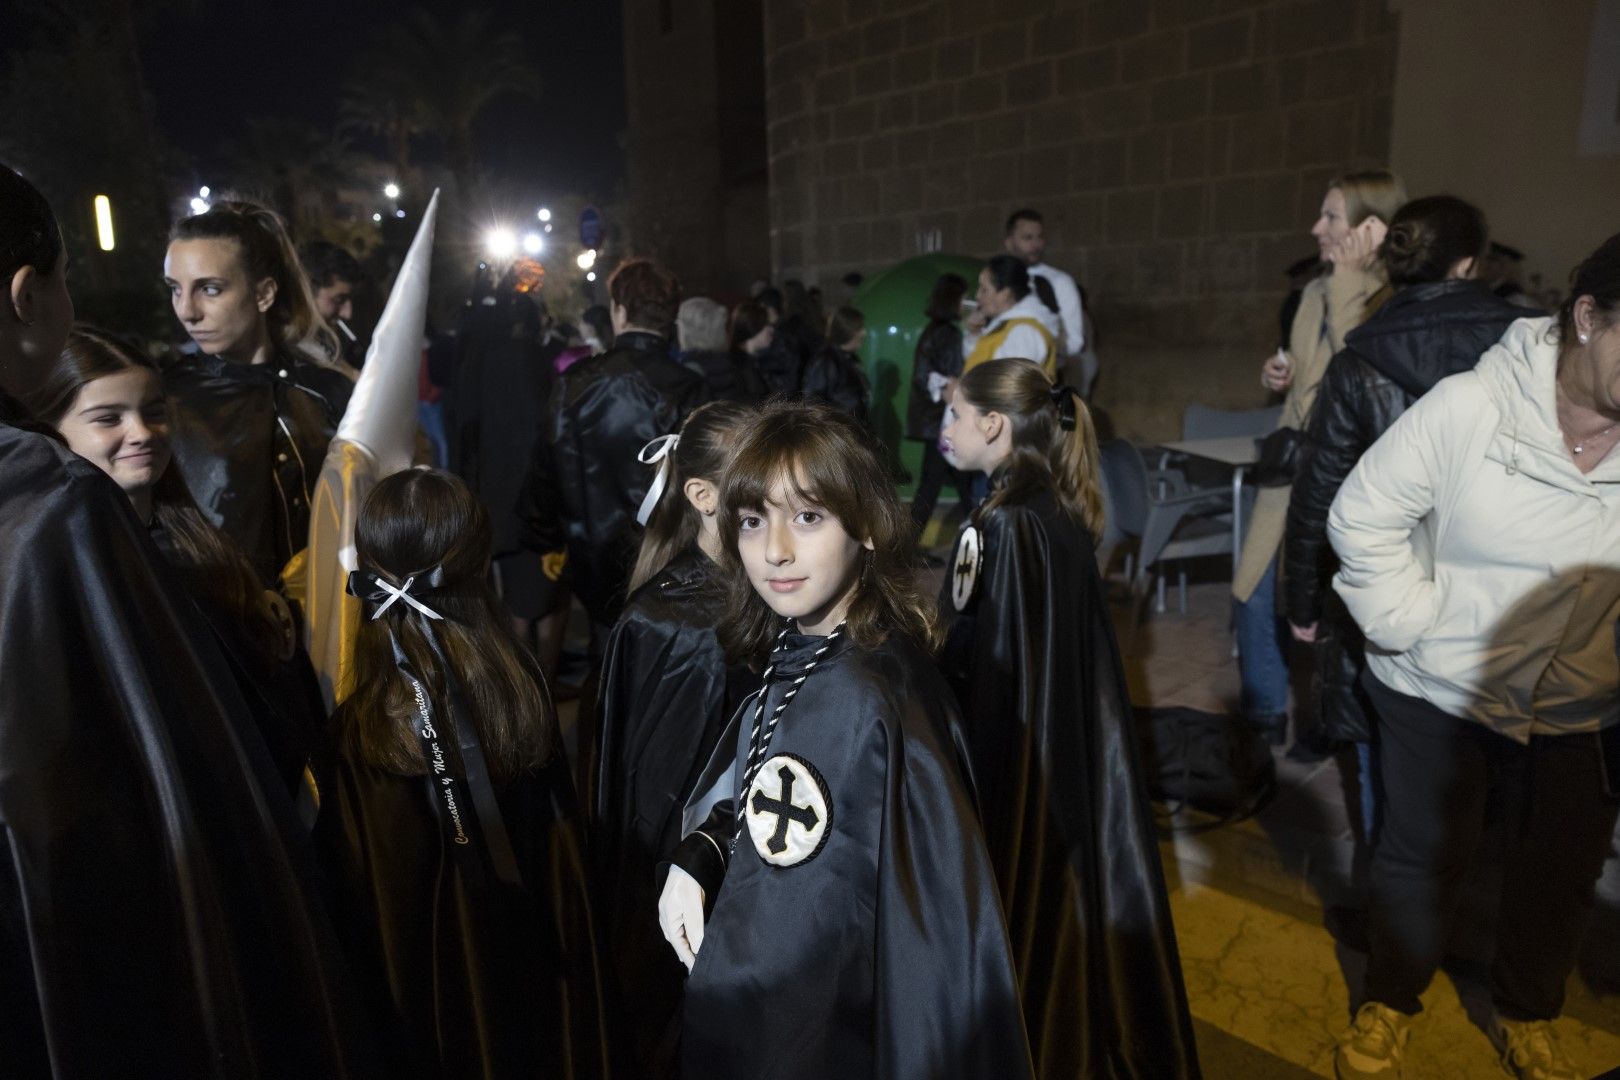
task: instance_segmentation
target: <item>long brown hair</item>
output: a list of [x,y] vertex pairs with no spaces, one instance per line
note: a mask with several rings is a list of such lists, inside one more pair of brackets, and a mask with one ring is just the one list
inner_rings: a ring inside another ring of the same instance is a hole
[[[279,654],[283,645],[283,633],[265,603],[264,587],[244,553],[229,537],[211,523],[194,502],[177,462],[172,461],[152,487],[153,516],[170,541],[173,564],[189,594],[234,618],[267,658]],[[24,404],[42,421],[58,428],[81,391],[94,381],[132,370],[145,370],[161,381],[160,369],[150,358],[100,332],[82,326],[74,330],[45,380]]]
[[266,316],[273,343],[279,348],[299,348],[318,362],[333,363],[340,354],[339,339],[318,313],[309,283],[282,218],[274,210],[250,200],[221,200],[214,202],[207,211],[177,221],[171,229],[170,242],[203,239],[227,239],[236,241],[240,248],[244,267],[252,284],[269,277],[276,282],[275,298]]
[[394,603],[377,619],[367,609],[356,640],[353,691],[332,717],[334,741],[350,758],[399,775],[425,775],[427,765],[414,729],[417,718],[415,695],[410,681],[395,666],[390,632],[435,701],[446,702],[446,674],[428,635],[435,633],[471,716],[444,717],[444,726],[471,721],[478,733],[493,778],[502,780],[546,763],[554,743],[555,715],[538,666],[509,628],[509,620],[487,579],[493,537],[488,513],[459,478],[442,470],[415,467],[382,479],[364,501],[354,530],[358,565],[398,584],[442,566],[442,583],[421,601],[443,617],[433,622],[403,602]]
[[[1055,492],[1062,507],[1097,539],[1102,535],[1104,515],[1096,431],[1084,401],[1071,388],[1055,386],[1039,365],[1025,359],[999,359],[980,363],[961,377],[957,392],[977,410],[1002,414],[1010,425],[1011,453],[980,513],[1046,488]],[[1073,409],[1073,429],[1068,431],[1062,423],[1066,403]]]
[[738,547],[739,517],[744,512],[762,512],[776,484],[785,479],[802,497],[837,517],[850,537],[873,542],[873,550],[860,549],[861,568],[847,615],[847,634],[864,648],[879,645],[892,633],[904,634],[930,650],[936,642],[936,611],[919,589],[913,564],[915,525],[900,500],[872,435],[842,411],[817,403],[778,400],[768,403],[759,412],[725,472],[720,521],[724,562],[730,580],[727,612],[718,632],[722,645],[732,657],[755,663],[764,661],[781,626],[781,620],[752,586],[742,565]]
[[726,465],[755,411],[742,403],[715,401],[695,409],[682,426],[665,487],[648,520],[627,591],[632,592],[659,573],[674,557],[697,540],[701,530],[701,516],[682,491],[687,480],[701,478],[720,487]]

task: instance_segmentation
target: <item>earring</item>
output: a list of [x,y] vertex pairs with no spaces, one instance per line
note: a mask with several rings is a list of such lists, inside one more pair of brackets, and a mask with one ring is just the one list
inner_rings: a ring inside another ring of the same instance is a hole
[[1588,343],[1588,335],[1584,332],[1578,333],[1578,339],[1580,344],[1584,345]]

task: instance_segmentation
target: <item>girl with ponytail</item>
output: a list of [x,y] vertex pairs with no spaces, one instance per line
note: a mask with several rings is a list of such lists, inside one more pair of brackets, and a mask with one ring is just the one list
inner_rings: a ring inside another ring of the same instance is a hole
[[385,1034],[383,1075],[406,1078],[556,1076],[593,1080],[608,1073],[599,972],[586,884],[582,824],[551,701],[537,663],[513,632],[488,579],[493,531],[487,510],[458,477],[436,469],[412,468],[387,476],[366,496],[355,525],[356,570],[349,577],[349,592],[361,600],[363,617],[356,640],[354,690],[332,717],[337,777],[315,830],[316,847],[333,890],[338,928],[370,1009]]
[[279,214],[249,201],[221,200],[204,212],[175,223],[164,263],[164,280],[177,318],[196,348],[192,355],[178,356],[164,368],[165,387],[173,407],[173,451],[203,512],[247,553],[262,581],[271,585],[307,544],[310,499],[328,445],[353,389],[353,372],[337,360],[337,340],[316,311],[310,287]]
[[[948,625],[941,663],[962,705],[984,827],[1016,956],[1029,966],[1019,973],[1027,1028],[1038,1076],[1197,1077],[1193,1036],[1147,794],[1140,772],[1130,704],[1094,549],[1104,521],[1097,441],[1088,410],[1076,391],[1052,383],[1041,367],[1028,359],[988,360],[966,371],[954,391],[951,421],[942,430],[942,449],[965,471],[981,471],[991,478],[990,496],[963,526],[947,570],[942,609]],[[1133,990],[1123,996],[1109,978],[1129,971]],[[1109,1038],[1074,1039],[1076,1031],[1109,1032]]]
[[638,1017],[632,1050],[639,1077],[672,1076],[685,969],[663,942],[654,913],[664,877],[658,866],[680,840],[681,808],[736,708],[757,682],[744,664],[728,664],[716,636],[728,597],[720,567],[719,497],[727,464],[754,421],[755,409],[735,402],[717,400],[692,412],[677,435],[657,439],[642,452],[642,460],[658,469],[644,512],[645,531],[630,582],[631,595],[608,640],[598,702],[601,757],[595,803],[609,961],[614,965],[621,1015]]

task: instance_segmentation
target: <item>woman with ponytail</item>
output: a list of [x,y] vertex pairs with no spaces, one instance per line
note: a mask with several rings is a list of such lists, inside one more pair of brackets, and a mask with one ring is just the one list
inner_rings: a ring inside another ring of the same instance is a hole
[[340,930],[384,1036],[389,1076],[406,1078],[601,1077],[607,1072],[601,993],[577,805],[552,706],[539,667],[514,634],[488,580],[493,535],[488,512],[458,477],[419,467],[387,476],[367,496],[355,525],[357,568],[348,589],[362,600],[364,616],[356,643],[354,692],[335,712],[332,725],[338,756],[336,790],[324,805],[315,838],[334,886]]
[[630,583],[631,595],[607,642],[598,707],[601,755],[595,804],[599,859],[603,868],[604,923],[621,1015],[636,1017],[633,1050],[638,1077],[661,1078],[673,1075],[684,968],[663,943],[655,908],[664,878],[659,866],[680,840],[681,808],[737,706],[758,681],[743,664],[728,664],[716,636],[726,604],[725,580],[720,570],[719,496],[726,465],[755,418],[753,407],[719,400],[699,408],[686,420],[679,434],[654,441],[641,456],[660,471],[648,498],[644,536]]
[[339,361],[336,336],[322,320],[284,224],[274,211],[252,202],[221,200],[204,212],[174,224],[164,264],[164,280],[177,318],[195,345],[195,354],[176,357],[164,370],[165,387],[173,406],[174,452],[204,513],[245,551],[264,584],[271,585],[307,544],[310,499],[327,449],[353,388],[353,372]]
[[988,360],[965,372],[953,393],[954,416],[942,431],[943,446],[964,472],[983,472],[991,479],[990,496],[963,526],[947,570],[942,609],[949,625],[941,661],[961,703],[982,818],[1019,970],[1026,1025],[1038,1077],[1186,1078],[1198,1075],[1191,1024],[1146,789],[1140,773],[1128,696],[1094,549],[1104,523],[1097,441],[1088,410],[1075,390],[1053,385],[1040,366],[1027,359]]

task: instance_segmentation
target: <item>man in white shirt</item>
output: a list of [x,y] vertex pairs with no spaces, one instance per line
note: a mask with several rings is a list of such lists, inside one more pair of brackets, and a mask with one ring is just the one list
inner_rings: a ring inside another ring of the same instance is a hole
[[1024,261],[1032,278],[1044,278],[1050,286],[1058,304],[1058,315],[1061,321],[1061,334],[1058,342],[1060,357],[1058,367],[1060,373],[1087,398],[1099,367],[1095,351],[1091,346],[1089,328],[1078,288],[1072,275],[1042,262],[1045,246],[1043,217],[1036,209],[1024,208],[1013,212],[1007,220],[1004,241],[1004,250]]

